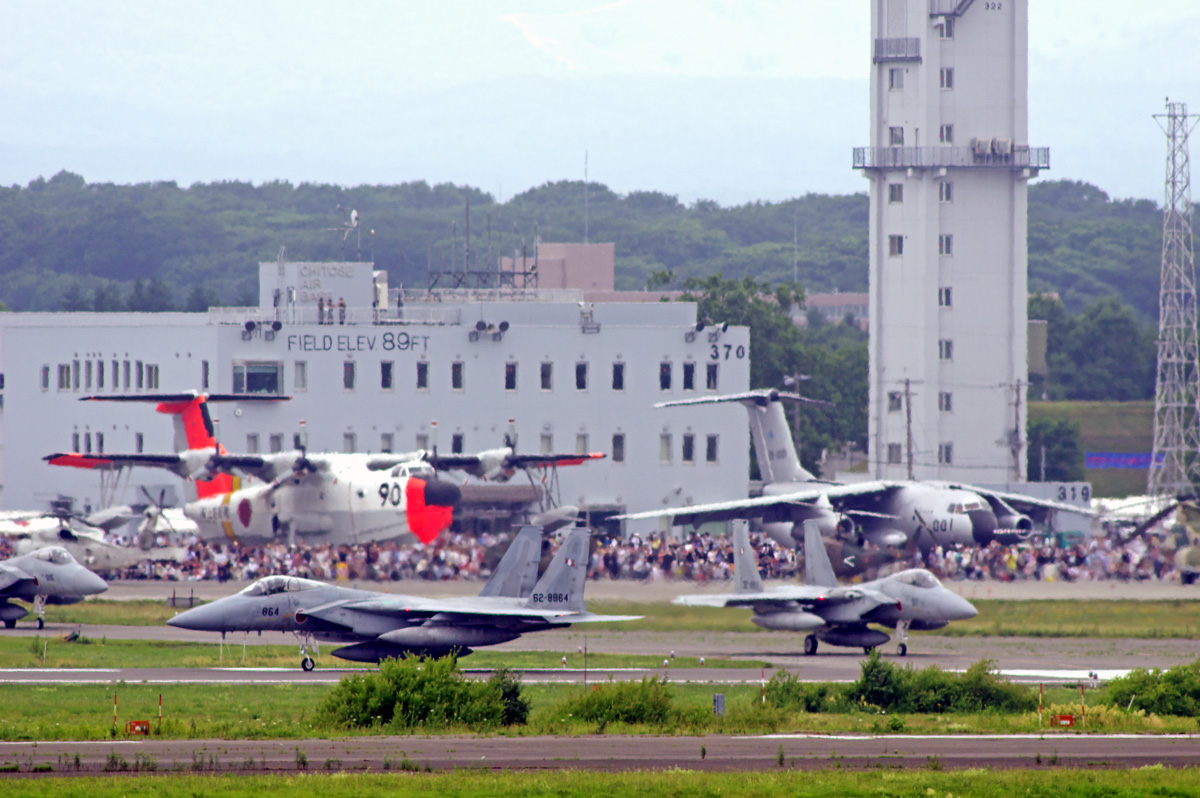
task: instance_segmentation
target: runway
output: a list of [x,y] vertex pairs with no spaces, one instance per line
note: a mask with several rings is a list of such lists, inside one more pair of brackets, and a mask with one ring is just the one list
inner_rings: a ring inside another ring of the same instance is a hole
[[[1043,735],[836,735],[784,734],[757,736],[671,736],[485,737],[356,736],[351,738],[253,741],[219,740],[154,740],[90,742],[0,743],[0,761],[18,761],[25,772],[46,764],[54,770],[44,775],[142,774],[132,772],[135,763],[153,763],[155,771],[262,772],[400,770],[402,766],[440,770],[459,768],[506,770],[658,770],[674,768],[721,771],[800,769],[930,768],[943,769],[984,768],[1128,768],[1159,764],[1175,767],[1200,766],[1200,740],[1190,735],[1095,735],[1049,732]],[[4,774],[23,778],[25,773]]]

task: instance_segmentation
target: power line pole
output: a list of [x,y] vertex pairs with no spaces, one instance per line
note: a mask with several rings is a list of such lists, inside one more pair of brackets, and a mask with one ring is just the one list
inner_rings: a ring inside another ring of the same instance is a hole
[[1200,363],[1197,338],[1197,298],[1195,280],[1188,138],[1197,117],[1188,115],[1185,103],[1172,103],[1168,100],[1166,114],[1154,115],[1169,140],[1166,168],[1159,325],[1153,450],[1148,479],[1148,492],[1152,495],[1178,495],[1192,492],[1197,451],[1200,446],[1200,389]]
[[912,429],[911,380],[906,378],[905,385],[906,439],[907,480],[911,481],[915,480],[914,471],[914,459]]

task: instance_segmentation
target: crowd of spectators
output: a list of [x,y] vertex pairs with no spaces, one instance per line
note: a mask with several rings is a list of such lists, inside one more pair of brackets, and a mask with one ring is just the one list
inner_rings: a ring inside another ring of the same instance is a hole
[[[213,542],[192,541],[180,562],[148,561],[105,577],[114,579],[187,581],[204,580],[250,580],[277,573],[323,580],[384,581],[417,580],[486,580],[508,542],[508,533],[478,535],[444,534],[430,545],[386,543],[359,546],[301,545],[291,549],[281,544],[235,547]],[[1149,537],[1122,541],[1115,537],[1099,537],[1064,546],[1040,541],[1011,546],[991,545],[980,548],[933,549],[924,554],[915,549],[884,568],[884,572],[922,566],[947,581],[994,579],[1003,581],[1156,580],[1175,580],[1174,550]],[[724,581],[733,578],[733,547],[730,538],[700,533],[668,538],[653,535],[596,542],[589,567],[589,579]],[[762,575],[770,579],[795,579],[803,577],[803,554],[763,536],[751,535]]]

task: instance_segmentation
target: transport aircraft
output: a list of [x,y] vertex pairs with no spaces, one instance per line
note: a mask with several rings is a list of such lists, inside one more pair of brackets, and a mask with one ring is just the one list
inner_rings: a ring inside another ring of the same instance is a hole
[[67,550],[59,546],[50,546],[0,562],[0,618],[6,628],[13,628],[18,620],[28,615],[28,611],[12,600],[32,602],[38,629],[43,628],[45,604],[70,604],[80,602],[87,596],[104,592],[108,587],[106,582],[76,561]]
[[50,546],[60,546],[68,551],[78,562],[94,572],[102,572],[129,567],[148,560],[181,560],[186,552],[179,546],[139,548],[135,546],[116,545],[105,533],[119,527],[138,516],[138,510],[128,506],[115,507],[84,515],[73,513],[67,505],[56,502],[49,512],[33,511],[11,511],[0,513],[0,536],[12,541],[17,554],[22,555]]
[[935,576],[925,569],[911,569],[857,585],[839,586],[816,521],[804,521],[805,585],[780,586],[765,591],[746,526],[740,523],[734,532],[735,561],[733,594],[679,596],[674,603],[696,606],[751,607],[753,623],[768,629],[808,633],[804,642],[805,655],[815,655],[819,641],[838,646],[861,647],[867,652],[891,639],[889,635],[868,625],[874,623],[897,629],[899,656],[907,655],[907,631],[944,628],[950,621],[972,618],[978,613],[968,601],[941,585]]
[[743,393],[659,403],[656,408],[731,402],[741,403],[747,410],[756,457],[764,483],[763,496],[627,514],[615,518],[631,520],[670,517],[677,526],[740,518],[759,519],[765,532],[784,546],[799,547],[803,537],[802,522],[813,519],[823,535],[881,546],[903,546],[911,541],[926,551],[936,545],[986,545],[991,542],[1012,543],[1028,538],[1034,526],[1029,513],[1082,512],[1073,505],[951,482],[879,480],[842,484],[820,480],[800,464],[783,409],[783,401],[810,403],[814,400],[773,390],[756,390]]
[[584,606],[584,592],[591,541],[587,529],[577,528],[570,530],[542,577],[534,583],[541,554],[541,528],[527,526],[520,531],[479,596],[434,599],[346,588],[298,577],[272,576],[260,579],[238,593],[186,611],[168,620],[169,625],[187,629],[225,633],[232,631],[273,631],[294,633],[301,638],[301,666],[306,671],[315,667],[309,652],[320,641],[349,644],[334,650],[332,655],[352,661],[372,662],[403,656],[440,656],[450,653],[469,654],[474,647],[508,642],[526,633],[566,627],[576,623],[634,620],[638,616],[606,616],[589,613]]

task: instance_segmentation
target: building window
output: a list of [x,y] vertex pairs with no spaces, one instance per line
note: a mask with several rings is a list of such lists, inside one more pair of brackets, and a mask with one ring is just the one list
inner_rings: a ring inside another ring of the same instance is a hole
[[250,454],[258,454],[259,452],[260,441],[258,433],[249,433],[246,437],[246,451]]
[[706,389],[712,391],[718,390],[718,376],[719,368],[717,363],[708,363],[706,366]]
[[103,360],[97,360],[95,365],[96,367],[96,383],[97,389],[103,389],[105,385],[105,364]]
[[306,441],[304,435],[300,432],[294,432],[292,440],[292,448],[295,450],[301,450],[307,447]]
[[429,449],[430,438],[427,433],[418,433],[415,437],[415,449],[426,451]]
[[150,390],[158,390],[159,386],[159,378],[160,372],[158,364],[146,364],[146,387]]
[[381,453],[392,453],[394,449],[394,433],[386,432],[381,434]]
[[903,235],[888,235],[889,256],[901,256],[903,253]]
[[588,454],[588,437],[587,433],[577,433],[575,439],[575,454]]
[[76,360],[72,364],[72,386],[75,391],[80,390],[81,378],[80,362]]
[[71,369],[69,364],[59,364],[57,370],[57,390],[62,391],[70,390]]
[[953,234],[940,234],[938,237],[938,255],[953,255]]
[[294,391],[299,392],[307,391],[307,361],[294,361]]
[[947,16],[942,18],[942,22],[937,26],[939,38],[945,40],[952,40],[954,37],[954,28],[955,18]]
[[381,390],[393,390],[393,369],[394,365],[393,361],[381,361],[380,365],[381,369]]
[[416,390],[428,390],[429,386],[429,363],[425,361],[418,361],[416,364]]
[[619,463],[625,462],[625,433],[616,433],[612,436],[611,457],[612,462]]
[[682,443],[681,458],[683,463],[688,464],[695,464],[695,435],[690,433],[682,435]]
[[80,434],[76,431],[72,433],[72,440],[71,451],[74,452],[79,453],[81,449],[80,442]]
[[540,385],[542,391],[552,391],[553,366],[552,362],[542,362],[540,365]]
[[953,445],[950,443],[941,443],[938,447],[938,460],[939,464],[953,464]]
[[43,391],[48,391],[50,386],[50,367],[47,365],[43,365],[41,373],[41,387]]
[[90,391],[92,390],[93,375],[93,364],[91,360],[87,360],[84,365],[84,369],[85,373],[84,378],[84,382],[85,390]]
[[887,447],[887,463],[893,465],[900,464],[902,459],[902,452],[901,445],[897,443],[890,443]]
[[904,86],[904,69],[899,67],[894,67],[888,69],[888,84],[890,90],[901,90]]
[[[203,359],[202,364],[201,384],[203,389],[208,390],[210,386],[210,368],[209,361]],[[117,377],[116,372],[116,361],[113,361],[113,387],[116,388]]]
[[92,453],[92,441],[91,432],[84,433],[84,451],[87,455]]
[[575,383],[577,391],[587,391],[587,362],[580,362],[575,364]]
[[689,361],[684,363],[682,368],[683,372],[683,383],[682,387],[684,391],[693,391],[695,388],[695,363]]
[[345,432],[343,435],[343,453],[353,453],[357,451],[356,438],[356,434],[352,432]]
[[105,450],[104,445],[104,432],[98,432],[95,434],[96,442],[96,449],[97,453],[104,453]]
[[953,183],[951,182],[941,181],[943,182],[939,182],[939,201],[943,203],[951,203],[953,200]]
[[952,144],[954,140],[953,135],[953,124],[944,124],[939,127],[939,142],[945,144]]
[[135,453],[144,453],[145,449],[144,438],[144,433],[137,432],[139,433],[135,433]]
[[953,359],[953,342],[949,339],[942,339],[938,341],[939,353],[939,359],[948,361]]
[[708,434],[706,440],[706,463],[715,464],[718,462],[718,435],[714,434]]
[[938,303],[939,307],[948,308],[952,307],[952,291],[951,287],[940,287],[938,290]]
[[889,412],[900,412],[903,408],[903,394],[899,391],[892,391],[887,394]]
[[893,126],[889,128],[889,146],[904,146],[904,131],[902,126]]
[[890,183],[888,186],[888,197],[889,203],[899,204],[903,202],[903,193],[904,185],[901,183]]
[[275,454],[283,451],[284,437],[282,433],[271,433],[268,440],[269,453]]
[[941,68],[939,72],[939,84],[941,89],[949,90],[954,88],[954,68]]
[[130,360],[124,360],[122,364],[123,368],[123,380],[124,388],[126,391],[130,390],[132,382],[131,376],[132,374],[132,365]]
[[625,364],[622,362],[613,363],[612,374],[612,390],[617,391],[624,391],[625,387]]
[[[112,367],[111,372],[111,389],[115,391],[119,390],[120,386],[120,376],[119,363],[116,359],[110,362]],[[207,387],[207,382],[205,382],[205,387]]]
[[451,441],[451,451],[455,454],[460,454],[464,451],[465,437],[463,433],[453,433]]
[[343,368],[343,386],[345,390],[354,390],[356,382],[356,365],[354,361],[344,361]]
[[463,361],[453,361],[451,368],[451,381],[453,390],[464,390],[464,369],[465,365]]
[[665,361],[660,364],[660,372],[659,377],[660,387],[660,391],[670,391],[672,386],[672,365],[670,361]]
[[233,361],[233,393],[270,394],[277,394],[281,393],[283,367],[280,361]]
[[952,412],[952,392],[939,392],[938,399],[938,409],[942,412]]
[[515,391],[517,388],[517,362],[508,362],[505,364],[504,381],[504,387],[506,391]]
[[137,390],[143,390],[145,386],[145,372],[143,362],[139,360],[135,363],[136,385]]
[[660,436],[660,463],[669,465],[672,461],[672,437],[670,433],[662,433]]
[[545,454],[549,454],[553,453],[553,433],[542,432],[540,438],[540,453]]

